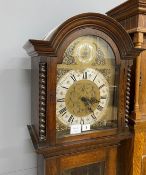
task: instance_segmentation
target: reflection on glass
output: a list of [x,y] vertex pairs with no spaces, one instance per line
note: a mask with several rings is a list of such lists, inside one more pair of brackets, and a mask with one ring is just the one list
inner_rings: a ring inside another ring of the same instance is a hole
[[99,162],[101,163],[97,163],[89,165],[84,166],[71,169],[67,170],[66,170],[60,175],[104,175],[104,173],[105,163],[103,162]]

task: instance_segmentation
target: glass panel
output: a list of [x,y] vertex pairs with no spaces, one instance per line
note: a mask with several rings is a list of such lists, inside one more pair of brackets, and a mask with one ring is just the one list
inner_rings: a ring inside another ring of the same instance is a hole
[[81,167],[71,169],[67,170],[66,170],[60,175],[104,175],[104,167],[105,169],[104,164],[104,162],[100,163],[97,163]]
[[67,48],[64,55],[63,63],[58,65],[57,70],[57,80],[56,113],[57,119],[56,117],[57,124],[56,128],[57,132],[57,137],[62,137],[67,136],[71,134],[81,134],[97,130],[108,129],[117,127],[117,82],[116,77],[118,69],[116,68],[115,59],[115,55],[110,45],[103,39],[99,37],[95,36],[82,36],[73,41]]

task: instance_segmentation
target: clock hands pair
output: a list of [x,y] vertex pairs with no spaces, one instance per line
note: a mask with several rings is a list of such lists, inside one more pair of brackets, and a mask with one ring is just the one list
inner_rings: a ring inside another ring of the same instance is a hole
[[88,109],[89,111],[94,113],[94,111],[92,109],[92,105],[96,103],[99,103],[99,99],[98,101],[95,97],[93,97],[90,99],[86,97],[81,97],[81,101],[84,102],[85,106],[88,106]]
[[89,105],[90,104],[91,105],[95,103],[99,103],[99,99],[98,101],[95,97],[91,97],[91,99],[90,99],[86,97],[81,97],[81,101],[84,102],[85,105]]

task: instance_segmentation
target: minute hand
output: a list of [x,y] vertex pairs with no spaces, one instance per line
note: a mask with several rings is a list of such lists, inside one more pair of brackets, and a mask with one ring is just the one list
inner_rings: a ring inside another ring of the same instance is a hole
[[[86,107],[87,105],[87,107],[90,112],[94,112],[92,109],[92,104],[97,103],[97,101],[95,98],[93,102],[93,99],[89,99],[85,97],[82,97],[81,99],[84,103]],[[96,100],[96,102],[94,101]]]

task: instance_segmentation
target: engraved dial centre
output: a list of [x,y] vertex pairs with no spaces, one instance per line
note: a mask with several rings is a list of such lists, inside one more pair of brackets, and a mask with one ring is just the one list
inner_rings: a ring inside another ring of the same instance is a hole
[[99,89],[96,85],[96,84],[89,80],[82,80],[78,81],[71,86],[70,87],[67,92],[65,98],[66,107],[67,107],[70,113],[79,117],[85,116],[90,114],[91,113],[95,110],[100,99],[100,93]]

